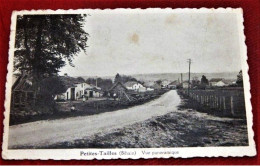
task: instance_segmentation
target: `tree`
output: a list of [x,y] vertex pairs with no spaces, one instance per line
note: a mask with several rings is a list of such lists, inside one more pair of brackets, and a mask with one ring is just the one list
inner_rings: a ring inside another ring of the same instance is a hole
[[236,82],[238,86],[243,87],[243,79],[242,70],[240,70],[239,74],[237,76],[237,81]]
[[85,79],[81,77],[77,77],[77,80],[80,82],[85,82]]
[[162,83],[162,80],[158,80],[155,82],[159,85],[163,84]]
[[38,87],[40,87],[39,89],[39,93],[37,97],[36,105],[35,106],[37,109],[37,111],[42,113],[45,112],[49,112],[49,111],[53,112],[57,111],[56,108],[56,104],[54,100],[54,97],[58,94],[63,93],[67,90],[65,86],[58,76],[51,76],[41,80]]
[[[101,89],[105,91],[112,87],[113,84],[111,79],[107,79],[97,78],[98,79],[93,78],[89,78],[86,80],[86,84],[87,83],[91,85],[96,85],[96,82],[97,84],[97,86],[101,88]],[[97,79],[97,82],[96,81]]]
[[47,73],[50,76],[59,72],[59,69],[65,65],[67,60],[73,67],[72,61],[74,56],[82,50],[86,50],[87,44],[88,35],[83,29],[83,22],[86,15],[72,14],[68,14],[64,15],[22,15],[17,17],[16,34],[15,46],[16,50],[14,54],[15,62],[14,66],[16,71],[17,70],[21,72],[24,71],[27,73],[32,75],[35,83],[43,79],[43,75]]
[[122,80],[122,79],[120,75],[118,74],[120,73],[117,73],[114,80],[115,83],[123,81]]
[[191,86],[194,87],[199,86],[200,82],[198,79],[198,77],[193,77],[193,78],[191,82]]
[[209,82],[207,78],[205,77],[207,76],[202,75],[201,81],[201,85],[206,85],[204,86],[209,85]]

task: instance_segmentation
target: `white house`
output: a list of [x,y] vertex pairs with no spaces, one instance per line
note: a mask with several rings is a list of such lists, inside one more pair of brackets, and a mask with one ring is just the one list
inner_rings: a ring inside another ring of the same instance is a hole
[[189,82],[188,81],[184,81],[182,84],[182,86],[184,89],[188,89],[189,87]]
[[95,86],[91,85],[87,85],[85,88],[85,96],[87,96],[87,97],[91,98],[94,97],[92,98],[100,97],[104,94],[103,93],[100,87]]
[[135,81],[129,81],[124,84],[124,86],[129,90],[141,91],[139,92],[144,91],[147,89],[143,86],[143,85]]
[[167,87],[167,88],[172,89],[176,89],[177,87],[178,84],[179,86],[179,81],[175,80],[177,81],[174,81],[168,84]]
[[62,81],[63,87],[64,85],[63,92],[61,93],[56,95],[54,99],[57,100],[77,100],[82,97],[85,93],[85,91],[84,93],[85,88],[88,84],[83,81],[81,81],[75,78],[67,76],[61,76],[60,78],[59,76],[61,83]]
[[166,88],[171,82],[168,80],[162,80],[161,85],[162,87]]
[[225,86],[229,85],[228,84],[224,79],[218,78],[214,78],[209,81],[210,86],[220,87]]
[[157,90],[161,89],[161,85],[159,84],[155,81],[148,81],[150,82],[145,82],[144,85],[146,87],[146,91],[150,91]]

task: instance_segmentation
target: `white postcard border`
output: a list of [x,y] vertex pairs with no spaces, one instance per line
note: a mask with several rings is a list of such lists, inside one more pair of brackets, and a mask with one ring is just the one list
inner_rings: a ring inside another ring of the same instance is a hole
[[[247,49],[245,42],[243,13],[241,8],[236,9],[228,8],[209,9],[205,8],[195,9],[174,9],[168,8],[164,9],[158,8],[151,8],[147,9],[124,9],[107,9],[103,10],[99,9],[59,10],[48,10],[14,11],[12,15],[11,32],[9,46],[9,58],[7,79],[6,86],[6,94],[4,118],[4,129],[2,151],[2,157],[5,159],[40,159],[44,160],[51,159],[59,160],[82,159],[88,160],[95,159],[133,159],[146,158],[144,159],[153,158],[171,158],[169,157],[178,158],[203,157],[233,157],[254,156],[256,155],[256,151],[254,139],[254,132],[252,128],[253,124],[253,118],[251,101],[250,86],[248,71],[249,68],[247,62]],[[10,113],[11,93],[12,77],[14,53],[15,48],[14,47],[16,27],[16,19],[17,15],[30,14],[87,14],[91,11],[93,13],[102,11],[103,12],[111,12],[111,10],[116,10],[122,12],[130,12],[134,11],[151,12],[159,11],[175,13],[207,13],[211,12],[216,13],[236,13],[238,21],[240,50],[243,75],[247,122],[248,136],[249,146],[225,147],[193,147],[171,148],[139,148],[131,149],[133,148],[121,149],[41,149],[35,149],[13,150],[8,149],[9,117]],[[150,152],[150,154],[143,154],[143,152]]]

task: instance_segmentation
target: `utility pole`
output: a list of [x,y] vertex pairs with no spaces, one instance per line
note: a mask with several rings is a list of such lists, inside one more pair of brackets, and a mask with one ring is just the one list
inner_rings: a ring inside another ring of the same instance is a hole
[[96,75],[96,88],[97,86],[97,79],[98,77]]
[[188,87],[188,94],[189,96],[190,88],[190,69],[191,63],[191,59],[187,59],[189,60],[187,61],[189,64],[189,74]]

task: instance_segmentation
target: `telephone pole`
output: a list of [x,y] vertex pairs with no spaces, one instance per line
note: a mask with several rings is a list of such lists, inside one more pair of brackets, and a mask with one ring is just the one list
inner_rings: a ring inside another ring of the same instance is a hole
[[188,59],[187,61],[189,64],[189,74],[188,87],[188,94],[189,96],[190,88],[190,69],[191,63],[191,59]]

